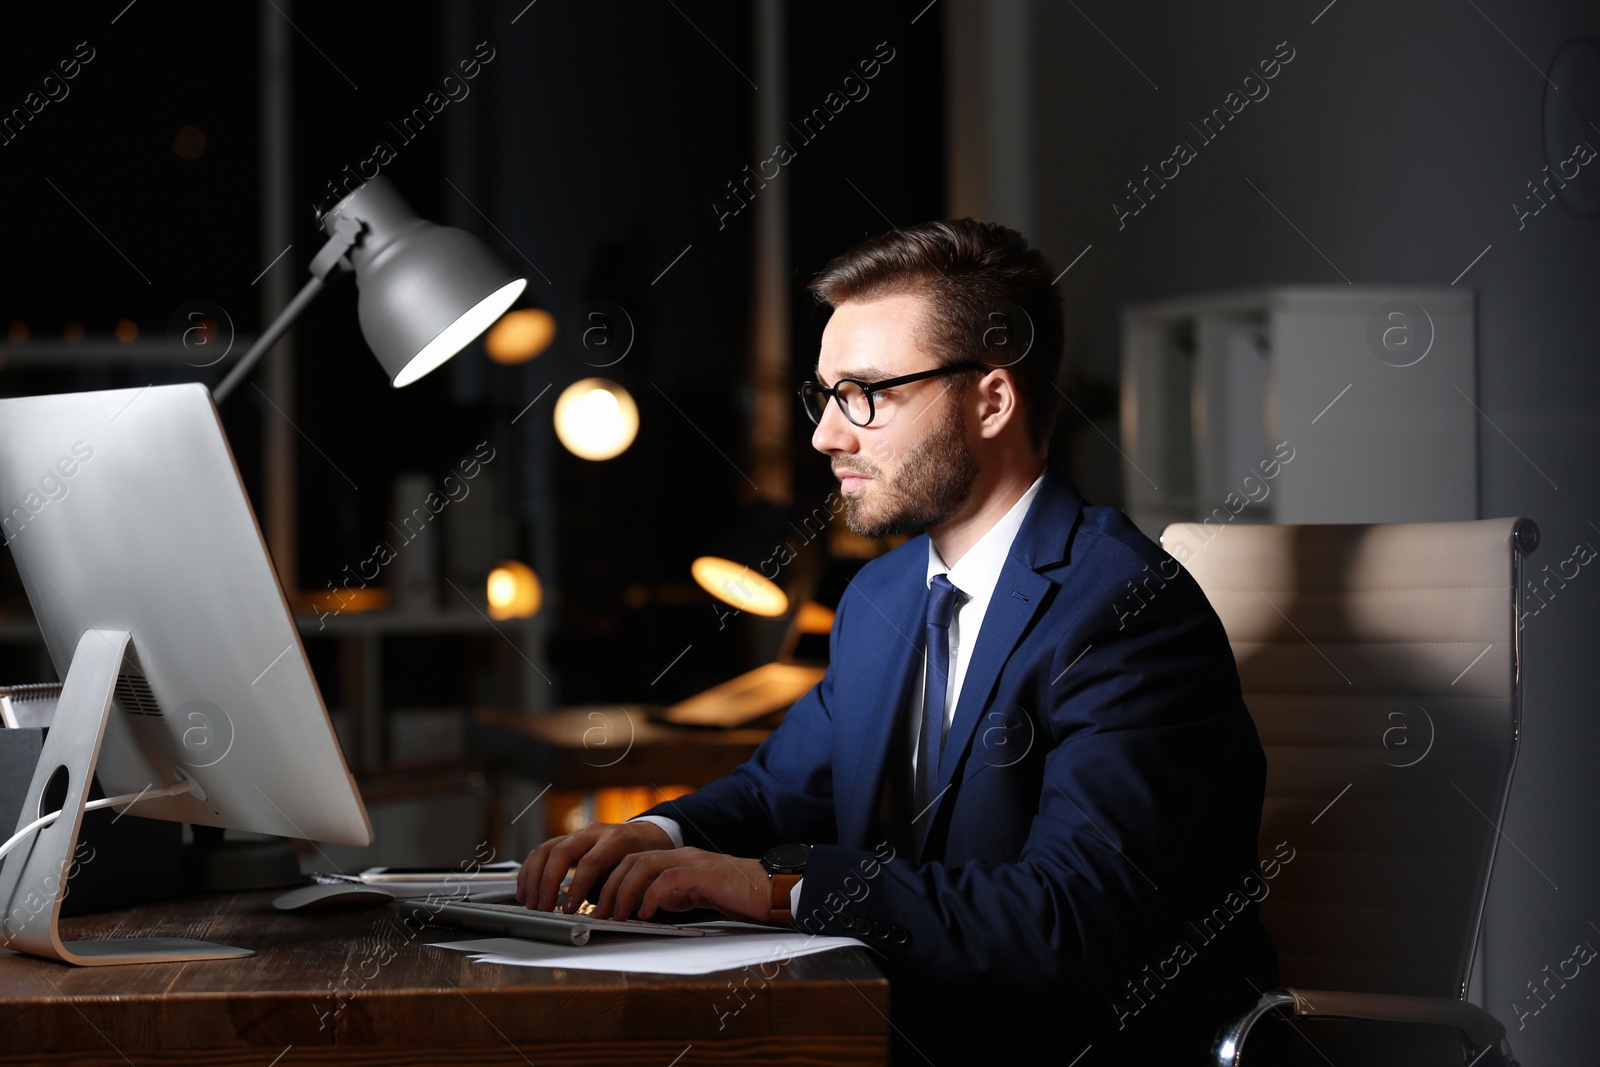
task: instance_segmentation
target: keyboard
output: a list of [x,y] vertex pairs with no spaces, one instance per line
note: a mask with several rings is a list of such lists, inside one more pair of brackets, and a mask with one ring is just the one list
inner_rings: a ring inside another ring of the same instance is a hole
[[625,920],[595,918],[593,914],[537,911],[515,903],[468,902],[444,903],[432,918],[437,922],[474,931],[578,946],[587,945],[593,932],[682,937],[701,937],[715,931],[703,927],[684,926],[633,919]]

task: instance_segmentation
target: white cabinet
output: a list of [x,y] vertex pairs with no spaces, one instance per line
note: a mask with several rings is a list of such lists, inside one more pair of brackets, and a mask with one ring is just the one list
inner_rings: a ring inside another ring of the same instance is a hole
[[1469,290],[1420,287],[1292,286],[1214,294],[1129,306],[1123,314],[1122,429],[1127,511],[1152,538],[1172,521],[1305,523],[1438,521],[1477,518],[1477,420],[1475,378],[1474,298]]

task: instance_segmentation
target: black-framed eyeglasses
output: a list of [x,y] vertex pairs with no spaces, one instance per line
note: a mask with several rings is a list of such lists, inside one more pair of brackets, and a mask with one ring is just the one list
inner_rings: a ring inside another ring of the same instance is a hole
[[800,387],[799,394],[805,411],[814,424],[820,423],[830,397],[837,403],[841,411],[852,424],[862,428],[869,427],[875,415],[874,394],[926,379],[973,370],[989,370],[981,363],[967,361],[893,378],[874,381],[841,378],[833,387],[826,387],[815,381],[808,381]]

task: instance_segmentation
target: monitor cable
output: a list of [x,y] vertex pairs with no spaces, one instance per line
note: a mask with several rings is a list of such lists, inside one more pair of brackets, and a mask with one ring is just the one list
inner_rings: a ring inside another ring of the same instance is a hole
[[[127,794],[88,802],[84,806],[84,812],[125,805],[130,806],[141,799],[176,796],[189,792],[196,784],[191,780],[185,779],[158,790],[148,788],[136,794]],[[0,861],[4,858],[14,847],[34,833],[54,823],[62,812],[58,810],[42,816],[24,826],[0,847]]]

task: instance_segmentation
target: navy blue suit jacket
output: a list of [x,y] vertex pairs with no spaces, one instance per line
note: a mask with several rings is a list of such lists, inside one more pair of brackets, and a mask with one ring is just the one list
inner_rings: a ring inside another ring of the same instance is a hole
[[[1115,509],[1089,506],[1053,464],[1009,551],[973,649],[932,791],[938,798],[918,822],[922,848],[890,854],[879,814],[887,774],[907,756],[901,714],[920,676],[928,541],[919,536],[863,568],[841,599],[831,633],[831,663],[823,680],[791,708],[777,732],[734,774],[651,812],[679,820],[687,845],[753,857],[779,842],[811,843],[797,921],[804,929],[859,936],[883,951],[890,971],[897,1025],[948,1052],[982,1004],[1009,1013],[1005,1031],[1022,1043],[1041,1026],[1070,1060],[1077,1038],[1189,1054],[1229,1008],[1256,999],[1246,982],[1272,982],[1275,960],[1252,903],[1232,912],[1209,941],[1191,924],[1212,912],[1257,869],[1257,840],[1266,766],[1223,628],[1194,580]],[[1173,962],[1177,940],[1188,942],[1195,958]],[[996,1052],[994,1025],[985,1025],[982,1049]]]

